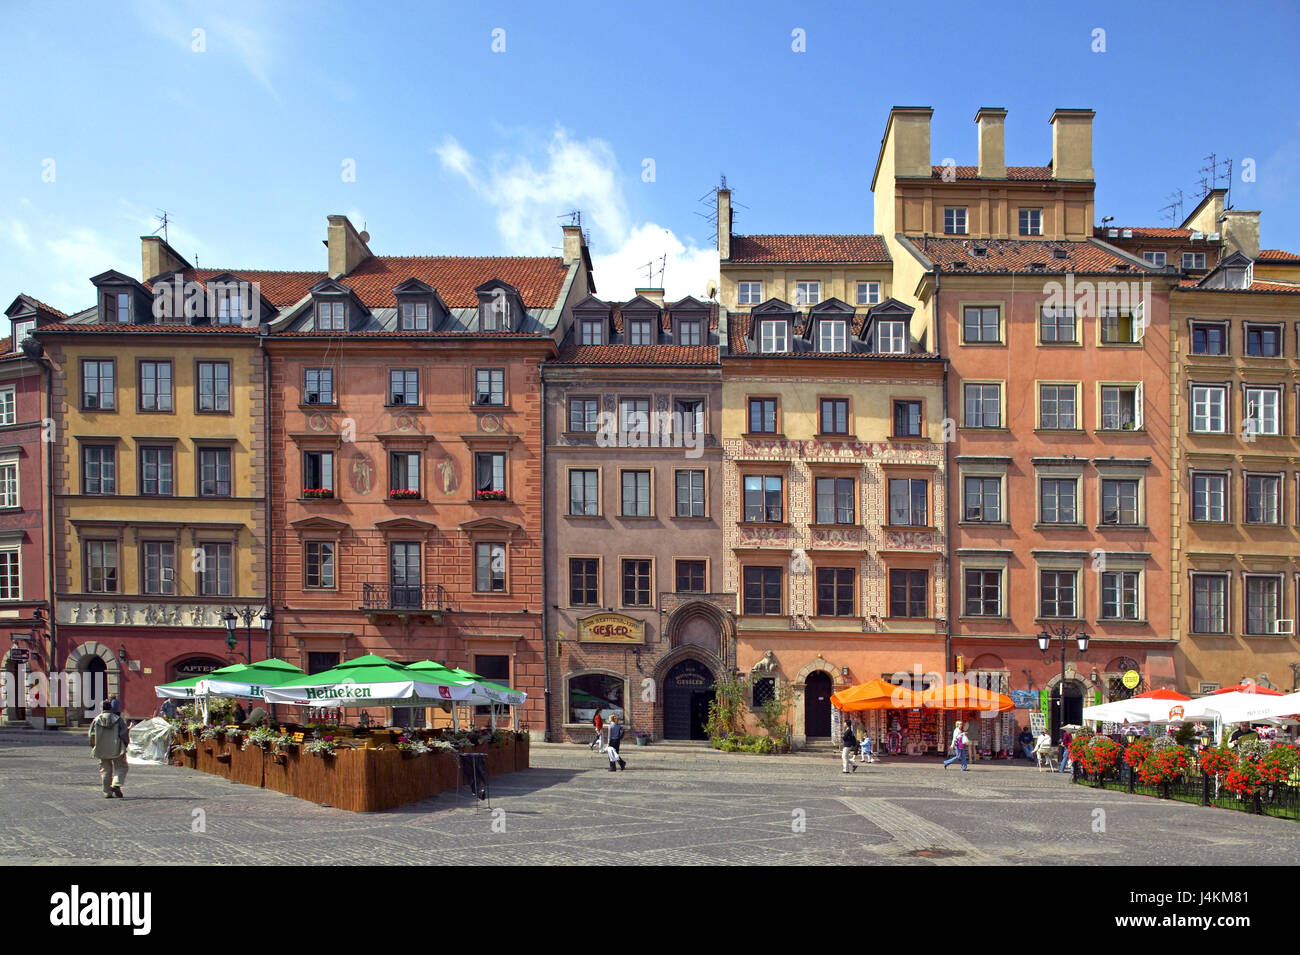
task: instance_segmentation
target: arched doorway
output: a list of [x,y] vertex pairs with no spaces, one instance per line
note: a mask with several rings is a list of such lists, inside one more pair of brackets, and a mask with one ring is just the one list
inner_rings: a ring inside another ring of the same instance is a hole
[[[1083,689],[1078,681],[1067,680],[1064,684],[1058,684],[1053,687],[1051,697],[1051,733],[1053,744],[1059,744],[1062,725],[1082,725]],[[1063,686],[1063,706],[1061,705]]]
[[684,659],[670,669],[663,682],[663,700],[664,738],[669,739],[686,739],[703,740],[708,738],[705,726],[707,722],[709,706],[714,697],[713,685],[715,681],[714,675],[708,667],[694,659]]
[[809,739],[825,739],[831,737],[831,703],[832,683],[830,675],[821,669],[807,675],[804,688],[804,736]]
[[27,718],[27,710],[25,705],[28,699],[27,679],[30,665],[27,661],[20,662],[19,655],[10,651],[6,656],[4,667],[7,675],[8,696],[5,714],[8,722],[25,722]]

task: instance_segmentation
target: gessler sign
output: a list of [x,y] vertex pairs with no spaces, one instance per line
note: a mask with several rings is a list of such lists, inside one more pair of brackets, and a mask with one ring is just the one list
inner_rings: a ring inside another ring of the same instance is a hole
[[578,624],[578,639],[580,643],[644,643],[644,622],[624,615],[613,613],[602,613],[579,619]]

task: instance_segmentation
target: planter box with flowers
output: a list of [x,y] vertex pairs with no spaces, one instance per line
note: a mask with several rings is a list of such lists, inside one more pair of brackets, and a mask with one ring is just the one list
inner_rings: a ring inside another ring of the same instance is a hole
[[334,499],[334,491],[330,488],[304,488],[302,492],[302,499]]
[[650,741],[650,737],[648,733],[644,731],[637,731],[634,736],[636,746],[647,746]]
[[388,494],[389,501],[417,501],[421,500],[421,492],[418,490],[402,489],[391,489]]
[[475,492],[474,500],[478,502],[490,501],[503,502],[508,502],[509,500],[505,491],[501,490],[479,490]]

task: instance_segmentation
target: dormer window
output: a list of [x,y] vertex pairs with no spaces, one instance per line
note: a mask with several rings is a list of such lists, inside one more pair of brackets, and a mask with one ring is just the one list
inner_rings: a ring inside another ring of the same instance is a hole
[[242,296],[237,289],[221,289],[216,292],[216,303],[217,307],[216,324],[226,326],[241,325],[243,321],[244,311]]
[[429,307],[427,302],[403,302],[400,306],[400,331],[429,331]]
[[345,327],[345,316],[346,312],[345,303],[341,301],[321,301],[316,303],[316,328],[320,331],[343,331]]
[[23,341],[31,335],[35,325],[35,319],[21,321],[14,321],[12,324],[12,344],[14,352],[21,352]]
[[107,322],[130,323],[131,319],[131,295],[127,292],[110,292],[105,295],[105,318]]
[[598,346],[604,344],[604,322],[596,320],[584,320],[579,323],[579,344],[585,346]]
[[789,323],[783,320],[765,320],[760,323],[760,352],[765,353],[786,353],[789,349]]
[[652,345],[652,322],[646,319],[629,320],[627,343],[631,345]]
[[847,350],[848,325],[846,321],[834,320],[820,320],[818,324],[818,352],[842,352]]
[[702,344],[701,324],[700,320],[682,320],[678,324],[677,344],[685,346],[697,346]]
[[878,352],[884,354],[907,354],[907,324],[902,321],[883,321],[878,323],[876,339]]
[[481,324],[481,331],[497,331],[509,329],[510,309],[509,302],[504,294],[498,293],[480,306]]

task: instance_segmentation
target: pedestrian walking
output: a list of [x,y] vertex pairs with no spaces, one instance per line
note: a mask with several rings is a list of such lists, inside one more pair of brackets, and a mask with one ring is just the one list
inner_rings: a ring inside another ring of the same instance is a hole
[[88,734],[93,756],[99,759],[101,780],[105,798],[123,798],[122,785],[128,769],[126,756],[129,737],[126,721],[118,714],[106,707],[92,722]]
[[608,744],[606,750],[609,756],[609,771],[616,771],[616,762],[619,770],[625,769],[626,765],[619,751],[620,744],[625,732],[619,716],[615,715],[611,717],[608,729]]
[[842,749],[841,753],[843,773],[856,772],[857,765],[852,758],[858,749],[858,742],[852,728],[851,722],[847,722],[842,736]]
[[166,698],[159,709],[162,716],[168,719],[175,719],[177,715],[177,706],[174,699]]
[[969,740],[964,730],[962,721],[958,721],[955,725],[953,736],[950,746],[955,754],[942,764],[945,769],[952,763],[960,760],[963,771],[968,771],[967,760],[967,751]]
[[604,752],[605,747],[602,740],[603,722],[599,709],[597,709],[593,718],[593,724],[595,732],[595,737],[589,747],[589,749]]
[[121,715],[121,704],[117,695],[113,694],[108,699],[107,706],[114,714]]
[[1062,773],[1066,772],[1067,764],[1073,767],[1069,757],[1069,747],[1073,737],[1069,730],[1063,729],[1060,737],[1061,745],[1061,758],[1058,772]]

